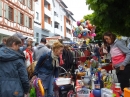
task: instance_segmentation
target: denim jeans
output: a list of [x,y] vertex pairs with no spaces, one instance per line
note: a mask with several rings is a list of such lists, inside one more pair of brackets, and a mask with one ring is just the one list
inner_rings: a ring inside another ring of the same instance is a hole
[[50,80],[49,83],[50,83],[48,89],[46,90],[45,97],[54,97],[53,84],[54,86],[53,82],[54,84],[54,76],[52,75]]

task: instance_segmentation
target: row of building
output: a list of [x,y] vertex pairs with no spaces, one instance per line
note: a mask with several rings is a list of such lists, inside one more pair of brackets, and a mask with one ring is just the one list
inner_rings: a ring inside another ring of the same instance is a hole
[[67,5],[61,0],[0,0],[0,41],[1,41],[3,37],[11,36],[12,35],[17,32],[21,32],[24,35],[34,39],[36,42],[40,42],[40,39],[43,37],[49,37],[60,36],[61,38],[73,40],[73,31],[74,27],[73,24],[75,23],[75,19],[73,17],[73,13],[70,11],[66,9],[68,8]]

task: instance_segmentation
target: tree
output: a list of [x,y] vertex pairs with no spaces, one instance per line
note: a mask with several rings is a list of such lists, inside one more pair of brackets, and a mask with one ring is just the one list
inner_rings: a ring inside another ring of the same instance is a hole
[[93,12],[93,17],[91,21],[92,23],[96,25],[100,25],[101,29],[103,29],[105,31],[109,31],[119,34],[119,35],[130,36],[130,18],[129,20],[130,16],[130,0],[86,0],[86,4],[88,4],[90,9],[91,9],[95,12]]

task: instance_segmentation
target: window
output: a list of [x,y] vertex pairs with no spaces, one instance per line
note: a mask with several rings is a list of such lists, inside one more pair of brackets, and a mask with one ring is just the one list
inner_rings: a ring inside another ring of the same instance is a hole
[[55,11],[54,13],[55,14],[53,15],[58,17],[58,15]]
[[8,9],[9,13],[8,11],[9,20],[12,20],[13,22],[13,8],[9,7],[9,11]]
[[61,27],[61,32],[62,30],[62,25]]
[[39,20],[39,14],[40,13],[36,12],[36,19]]
[[37,4],[39,4],[39,0],[37,0],[36,3]]
[[29,28],[32,28],[32,20],[33,19],[29,18]]
[[32,0],[28,0],[28,6],[31,10],[33,6],[33,1]]
[[55,22],[55,28],[59,28],[59,24]]
[[23,25],[24,25],[24,16],[21,12],[20,14],[20,24]]
[[23,0],[18,0],[23,4],[26,2]]

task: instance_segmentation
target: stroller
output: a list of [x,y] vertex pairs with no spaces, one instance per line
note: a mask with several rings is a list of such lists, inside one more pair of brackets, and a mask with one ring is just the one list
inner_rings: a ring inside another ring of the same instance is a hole
[[[63,67],[59,66],[59,78],[55,79],[54,86],[54,94],[55,96],[53,97],[75,97],[74,86],[72,81],[71,83],[71,74],[68,70],[68,73]],[[64,74],[63,72],[64,70]],[[60,73],[61,72],[63,73]]]

